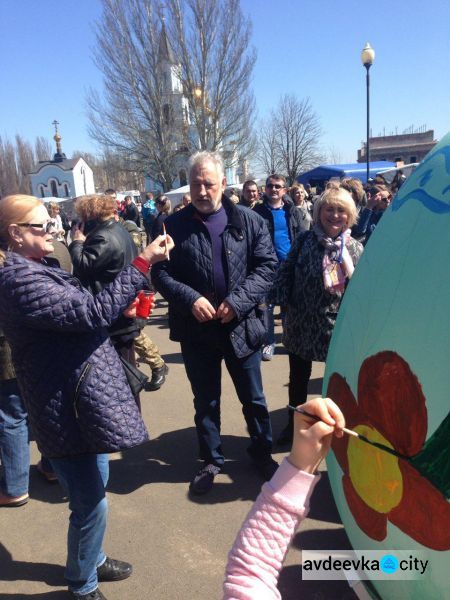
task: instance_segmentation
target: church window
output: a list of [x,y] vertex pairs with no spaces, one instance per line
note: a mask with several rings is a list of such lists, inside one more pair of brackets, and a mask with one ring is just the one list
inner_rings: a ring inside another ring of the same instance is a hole
[[69,188],[67,184],[65,182],[64,187],[64,193],[65,197],[69,197]]
[[168,125],[172,123],[173,119],[173,114],[172,107],[168,104],[164,104],[163,109],[163,115],[165,124]]
[[86,176],[86,175],[84,167],[81,167],[81,173],[83,181],[83,184],[84,194],[87,194]]
[[58,191],[56,182],[53,178],[50,182],[52,195],[54,197],[58,197]]
[[187,178],[186,171],[185,169],[181,169],[179,172],[179,175],[180,187],[187,185]]
[[40,197],[44,198],[45,196],[45,190],[43,185],[40,185],[39,187],[39,191]]

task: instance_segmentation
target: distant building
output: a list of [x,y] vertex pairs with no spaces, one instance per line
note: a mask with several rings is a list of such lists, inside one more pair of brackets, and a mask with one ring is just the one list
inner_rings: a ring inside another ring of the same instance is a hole
[[92,170],[83,158],[67,159],[61,148],[61,136],[57,129],[58,122],[54,121],[56,131],[54,138],[56,145],[56,152],[51,161],[40,161],[30,174],[32,191],[33,195],[40,198],[52,197],[67,198],[95,193],[94,179]]
[[[433,147],[437,144],[437,140],[434,140],[434,130],[423,131],[393,135],[373,137],[369,138],[370,152],[370,161],[389,161],[397,163],[402,162],[406,164],[420,162]],[[366,162],[366,144],[363,144],[361,149],[358,150],[358,155],[357,160],[360,164]]]

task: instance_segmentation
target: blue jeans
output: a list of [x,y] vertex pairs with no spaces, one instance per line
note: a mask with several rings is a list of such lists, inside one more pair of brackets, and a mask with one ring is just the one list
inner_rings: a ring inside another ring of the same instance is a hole
[[109,474],[108,454],[82,455],[73,457],[49,459],[61,485],[69,498],[69,507],[71,511],[68,533],[68,552],[65,575],[71,591],[81,594],[88,594],[98,587],[97,569],[105,560],[106,556],[103,551],[102,546],[106,526],[108,509],[105,490]]
[[244,358],[237,358],[229,340],[225,336],[215,343],[201,344],[182,341],[181,347],[187,375],[190,381],[194,397],[195,420],[201,459],[219,466],[224,465],[224,456],[221,449],[220,428],[221,364],[223,359],[231,377],[241,404],[251,441],[248,451],[254,461],[265,461],[270,457],[272,446],[272,428],[262,385],[261,368],[261,352],[258,351]]
[[7,495],[13,497],[20,496],[28,492],[29,482],[29,467],[30,463],[29,442],[27,413],[20,397],[16,379],[0,382],[0,456],[3,469],[3,474],[0,484],[1,491]]

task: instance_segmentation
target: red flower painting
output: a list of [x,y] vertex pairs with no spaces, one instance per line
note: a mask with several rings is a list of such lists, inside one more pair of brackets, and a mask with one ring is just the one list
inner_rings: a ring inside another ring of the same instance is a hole
[[[348,505],[357,524],[366,535],[378,541],[386,538],[388,521],[425,547],[441,551],[450,549],[450,505],[443,494],[407,460],[399,458],[350,436],[345,436],[333,440],[333,451],[344,473],[342,483]],[[419,381],[404,359],[394,352],[384,351],[366,359],[361,366],[358,381],[358,403],[345,379],[337,373],[333,373],[329,380],[327,395],[339,405],[346,419],[346,426],[374,441],[386,445],[405,457],[413,457],[422,450],[427,435],[427,412],[425,398]]]

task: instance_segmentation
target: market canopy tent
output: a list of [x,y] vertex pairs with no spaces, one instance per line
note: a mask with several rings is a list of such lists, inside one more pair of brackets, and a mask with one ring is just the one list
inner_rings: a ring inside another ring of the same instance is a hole
[[173,207],[173,203],[180,202],[185,194],[189,194],[190,192],[190,185],[186,185],[179,188],[170,191],[165,193],[164,195],[168,197],[171,201]]
[[[297,177],[297,182],[304,184],[310,183],[313,187],[326,181],[332,178],[351,177],[360,179],[364,183],[368,182],[366,177],[367,169],[366,163],[348,163],[350,164],[326,165],[321,165],[311,170],[304,173]],[[369,177],[374,178],[381,170],[396,167],[395,163],[385,161],[369,162]]]
[[399,172],[404,175],[405,179],[409,177],[413,172],[419,163],[411,163],[399,167],[391,168],[387,170],[383,170],[378,173],[380,175],[385,179],[387,183],[391,184],[392,182]]

